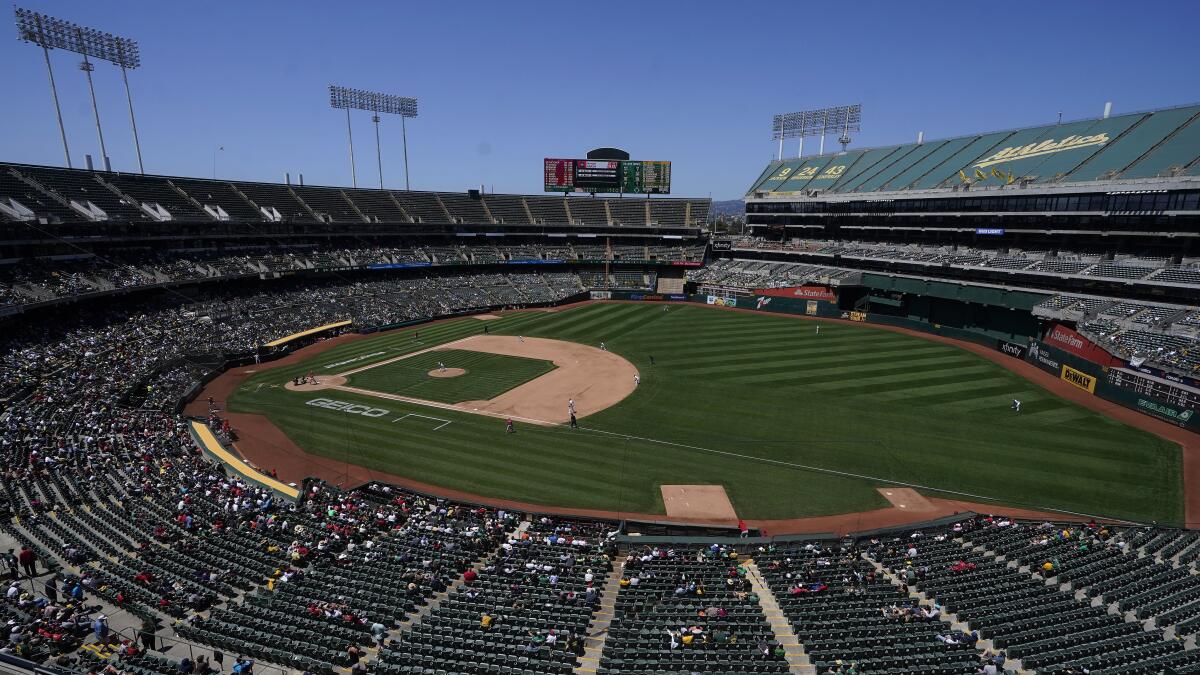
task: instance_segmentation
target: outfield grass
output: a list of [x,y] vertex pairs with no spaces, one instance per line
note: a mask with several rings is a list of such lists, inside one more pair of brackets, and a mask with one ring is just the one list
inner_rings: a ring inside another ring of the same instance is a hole
[[[491,333],[553,338],[607,347],[635,363],[642,374],[642,384],[626,401],[580,421],[585,429],[521,427],[518,434],[505,436],[500,420],[445,410],[437,414],[455,422],[437,432],[418,424],[380,422],[304,405],[304,394],[254,384],[277,384],[308,371],[334,373],[482,332],[481,321],[467,318],[420,327],[420,344],[408,329],[348,344],[299,364],[254,375],[231,399],[231,410],[265,414],[310,452],[343,459],[347,453],[361,465],[460,490],[550,505],[661,513],[660,483],[724,483],[738,514],[756,518],[781,518],[856,511],[887,506],[874,488],[895,480],[928,487],[920,491],[937,497],[946,489],[1013,505],[1166,523],[1182,521],[1182,484],[1178,446],[1068,402],[982,358],[955,347],[861,325],[819,323],[774,315],[726,312],[701,306],[596,304],[556,313],[524,312],[487,323]],[[382,401],[335,391],[338,399],[380,406]],[[386,400],[384,407],[402,414],[427,409]],[[356,357],[366,357],[340,369],[323,366]],[[1013,397],[1024,402],[1019,416],[1008,409]],[[824,474],[813,469],[854,473],[868,478]]]
[[[347,384],[359,388],[448,403],[490,399],[533,379],[554,370],[556,366],[551,361],[463,350],[448,349],[427,352],[365,370],[349,376]],[[448,378],[433,377],[429,372],[439,369],[439,363],[448,368],[462,368],[468,372],[460,376]]]

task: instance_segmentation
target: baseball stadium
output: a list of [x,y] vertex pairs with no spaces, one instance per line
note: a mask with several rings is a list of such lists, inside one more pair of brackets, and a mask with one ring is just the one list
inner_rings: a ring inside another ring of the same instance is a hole
[[[409,169],[409,140],[419,138],[418,98],[328,84],[327,130],[339,153],[327,184],[308,184],[299,172],[263,181],[255,164],[219,172],[224,145],[189,172],[155,155],[164,138],[150,118],[144,164],[132,88],[143,75],[138,41],[87,27],[65,7],[15,10],[14,59],[29,78],[42,155],[30,155],[14,136],[0,163],[0,551],[5,551],[0,672],[25,675],[281,675],[503,675],[1200,673],[1200,106],[1176,100],[1131,113],[1103,104],[1090,115],[1022,125],[1018,110],[934,139],[868,131],[885,101],[774,115],[771,160],[757,156],[736,179],[737,201],[701,197],[686,160],[648,161],[572,127],[574,154],[546,146],[543,189],[511,190],[447,189]],[[66,54],[83,59],[89,97],[66,120],[96,124],[100,155],[69,132],[59,100]],[[129,108],[132,154],[109,157],[95,86]],[[464,95],[447,81],[420,94],[435,113]],[[147,58],[179,58],[161,38],[147,40]],[[261,74],[309,83],[311,76],[263,64]],[[197,95],[147,87],[146,100]],[[379,128],[403,130],[387,142],[388,174]],[[774,103],[746,101],[764,119]]]

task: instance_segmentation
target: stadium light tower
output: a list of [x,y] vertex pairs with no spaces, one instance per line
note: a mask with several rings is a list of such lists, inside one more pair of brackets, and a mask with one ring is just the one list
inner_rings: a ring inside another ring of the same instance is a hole
[[839,139],[843,146],[843,152],[850,141],[849,133],[860,131],[861,115],[861,104],[827,108],[777,115],[773,116],[772,138],[779,141],[778,159],[782,160],[784,138],[800,138],[798,157],[803,157],[804,138],[808,136],[820,136],[819,154],[823,156],[825,136],[832,132],[841,132]]
[[144,174],[144,169],[127,73],[128,69],[135,69],[141,66],[139,48],[136,41],[93,29],[27,9],[15,7],[15,18],[18,31],[18,39],[43,47],[48,70],[52,92],[68,166],[72,166],[49,56],[49,49],[58,48],[83,55],[83,61],[79,67],[86,73],[101,149],[102,159],[108,169],[108,161],[91,74],[95,68],[88,57],[111,62],[121,68],[128,103],[135,146],[140,172]]
[[373,112],[372,119],[375,126],[380,189],[383,189],[383,181],[380,138],[379,131],[380,113],[400,115],[402,124],[406,189],[410,189],[405,119],[417,117],[418,111],[417,99],[413,98],[330,85],[330,104],[334,109],[346,109],[352,168],[352,181],[356,184],[352,138],[349,113],[350,108]]

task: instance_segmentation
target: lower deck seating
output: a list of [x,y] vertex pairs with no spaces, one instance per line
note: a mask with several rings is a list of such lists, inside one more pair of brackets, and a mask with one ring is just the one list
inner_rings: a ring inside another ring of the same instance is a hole
[[787,673],[788,665],[747,578],[747,571],[733,551],[715,546],[711,548],[636,548],[626,559],[620,591],[598,673]]

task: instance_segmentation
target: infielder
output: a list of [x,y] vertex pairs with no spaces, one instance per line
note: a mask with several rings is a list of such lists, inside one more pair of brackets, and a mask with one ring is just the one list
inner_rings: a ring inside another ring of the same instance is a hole
[[636,373],[634,377],[635,387],[640,385],[640,375]]
[[569,414],[574,415],[576,411],[574,402],[572,397],[568,402],[568,410]]
[[444,373],[446,369],[444,363],[439,361],[438,363],[439,371]]
[[600,348],[602,351],[606,351],[606,346],[605,342],[601,342],[600,344]]

